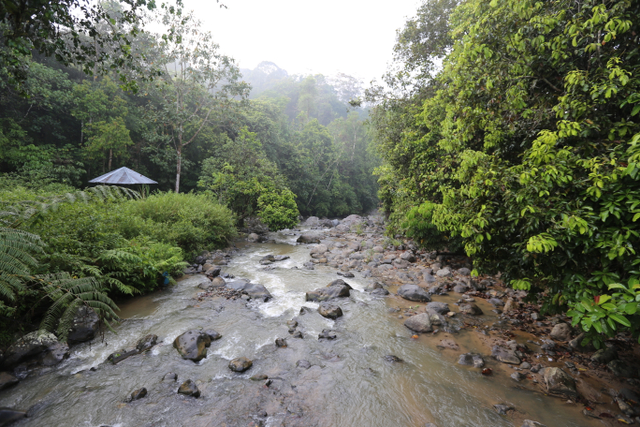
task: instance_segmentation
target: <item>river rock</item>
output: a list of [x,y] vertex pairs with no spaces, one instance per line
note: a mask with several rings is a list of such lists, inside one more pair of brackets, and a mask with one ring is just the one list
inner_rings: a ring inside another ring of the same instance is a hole
[[565,342],[570,340],[572,331],[570,325],[563,323],[557,323],[553,328],[549,336],[552,339]]
[[211,266],[210,268],[206,269],[205,270],[203,266],[203,270],[205,271],[205,275],[211,278],[214,278],[219,277],[219,276],[221,272],[221,267],[215,266]]
[[619,377],[634,378],[638,377],[638,370],[635,364],[629,364],[617,359],[609,362],[607,366],[612,372],[615,376]]
[[522,381],[522,380],[526,379],[526,375],[521,372],[513,372],[510,376],[512,379],[518,382]]
[[189,359],[198,362],[207,356],[207,347],[209,347],[211,343],[211,338],[206,334],[197,330],[190,330],[180,335],[174,340],[173,345],[179,353],[184,359]]
[[515,303],[513,298],[511,297],[509,297],[506,302],[502,310],[503,310],[504,313],[507,313],[511,311],[515,308]]
[[474,303],[470,303],[468,304],[461,304],[459,307],[461,312],[466,314],[474,316],[479,315],[483,315],[483,311],[475,304]]
[[426,272],[424,273],[423,274],[423,281],[427,283],[433,283],[437,281],[437,280],[434,276],[427,272]]
[[216,331],[211,329],[208,329],[202,332],[211,339],[211,341],[215,341],[221,338],[222,336],[221,334]]
[[316,243],[320,243],[320,238],[318,235],[312,234],[303,234],[296,240],[298,244],[299,243],[308,244]]
[[329,340],[333,340],[337,338],[337,335],[335,331],[328,329],[323,329],[321,333],[319,334],[318,338],[319,340],[324,339]]
[[442,339],[437,346],[438,348],[455,350],[456,351],[460,350],[459,346],[456,342],[451,339]]
[[468,353],[460,355],[457,363],[461,365],[468,366],[472,366],[476,368],[480,368],[484,367],[485,362],[481,355],[477,354]]
[[318,313],[326,318],[334,319],[334,320],[343,315],[343,313],[340,307],[335,305],[328,302],[321,302],[318,308]]
[[507,412],[511,410],[515,410],[515,408],[507,404],[497,404],[493,406],[496,411],[497,412],[501,415],[507,415]]
[[468,291],[469,289],[469,288],[466,284],[459,282],[453,287],[453,291],[457,293],[464,293]]
[[471,274],[471,270],[465,267],[464,267],[457,270],[458,275],[463,276],[468,276]]
[[6,351],[5,356],[4,365],[8,367],[12,367],[29,358],[37,355],[45,351],[54,344],[58,342],[56,337],[53,333],[35,331],[25,335],[12,344]]
[[549,367],[544,370],[544,378],[547,388],[547,392],[557,394],[561,394],[572,398],[577,397],[576,385],[574,379],[560,368],[554,367]]
[[231,360],[229,363],[229,369],[235,372],[239,372],[240,373],[245,371],[251,368],[253,363],[251,360],[245,357],[241,357]]
[[315,268],[314,263],[310,261],[303,263],[303,268],[307,269],[308,270],[314,270]]
[[310,292],[306,292],[306,301],[315,301],[320,302],[329,300],[341,297],[346,297],[350,296],[350,292],[353,288],[342,280],[343,279],[339,279],[332,282],[325,288],[320,288]]
[[199,289],[206,290],[213,288],[211,280],[205,277],[203,277],[199,282],[197,286]]
[[[2,390],[10,387],[13,385],[17,384],[19,381],[16,377],[8,372],[0,372],[0,390]],[[1,422],[0,425],[2,425]]]
[[520,427],[548,427],[536,421],[528,420],[524,420],[522,426]]
[[416,285],[410,284],[405,284],[400,287],[397,292],[399,296],[407,300],[417,302],[430,302],[431,298],[424,289]]
[[591,342],[587,344],[583,345],[582,342],[583,341],[585,337],[585,333],[581,333],[575,338],[570,341],[569,340],[569,345],[573,350],[581,352],[590,352],[597,351]]
[[270,293],[263,285],[250,283],[239,280],[229,282],[225,285],[228,288],[244,292],[249,295],[252,299],[262,300],[264,303],[272,298],[272,296]]
[[377,296],[385,296],[389,295],[389,291],[383,288],[377,288],[379,289],[375,289],[369,293],[372,295]]
[[492,347],[492,357],[501,362],[509,364],[520,365],[522,360],[516,355],[515,350],[498,345]]
[[95,337],[99,328],[99,318],[93,309],[85,306],[80,306],[75,315],[68,336],[67,343],[72,344],[89,341]]
[[138,400],[142,398],[146,397],[147,393],[147,389],[143,387],[131,393],[131,400],[133,401]]
[[404,325],[411,330],[422,333],[432,332],[432,326],[430,316],[426,313],[422,313],[411,317],[404,321]]
[[616,349],[612,346],[613,347],[606,347],[599,350],[594,353],[591,357],[591,361],[598,363],[606,364],[617,358],[618,356]]
[[412,263],[416,262],[416,258],[414,253],[412,252],[414,251],[404,251],[400,256],[401,259],[406,261],[410,263]]
[[27,412],[16,410],[9,408],[0,408],[0,426],[8,425],[27,416]]
[[310,254],[323,254],[327,252],[328,250],[327,246],[323,244],[318,244],[310,250]]
[[226,280],[219,276],[217,276],[213,278],[210,283],[210,289],[213,288],[218,288],[226,286]]
[[165,374],[162,379],[163,382],[173,382],[177,381],[178,378],[177,374],[170,372],[169,372]]
[[426,310],[430,311],[434,311],[436,313],[440,314],[445,315],[450,311],[449,306],[447,303],[439,302],[429,302],[426,306]]
[[355,277],[353,273],[351,272],[347,272],[339,271],[336,273],[340,276],[347,278],[351,278]]
[[140,339],[139,339],[136,345],[136,349],[141,353],[149,350],[154,346],[157,344],[158,336],[154,334],[150,334]]
[[287,346],[286,339],[282,338],[278,338],[275,340],[275,344],[277,348],[286,348]]
[[56,365],[69,356],[69,345],[66,343],[56,342],[47,348],[47,350],[41,354],[39,361],[43,366],[52,366]]
[[199,397],[201,393],[194,381],[193,382],[190,378],[183,383],[181,385],[178,390],[178,393],[183,395],[190,396],[197,398]]
[[247,241],[251,243],[254,243],[259,241],[260,240],[260,236],[258,234],[254,233],[250,233],[247,237]]
[[308,369],[311,367],[311,363],[309,361],[302,359],[304,360],[298,360],[296,363],[296,367],[298,367],[304,369]]
[[442,278],[449,277],[453,276],[451,271],[448,267],[444,267],[446,268],[441,269],[436,272],[436,276]]

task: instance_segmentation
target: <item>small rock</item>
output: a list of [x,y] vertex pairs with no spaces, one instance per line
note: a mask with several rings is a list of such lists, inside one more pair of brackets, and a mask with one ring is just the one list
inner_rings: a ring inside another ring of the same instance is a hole
[[501,415],[507,415],[507,412],[514,409],[513,407],[506,404],[497,404],[493,406],[496,411]]
[[240,373],[245,371],[251,368],[253,363],[252,362],[252,361],[245,357],[242,357],[231,360],[229,363],[229,369],[235,372],[239,372]]
[[426,306],[426,310],[431,310],[439,314],[445,315],[446,314],[450,311],[449,306],[447,303],[439,302],[429,302]]
[[450,339],[444,339],[440,341],[440,342],[437,346],[438,348],[456,350],[456,351],[460,349],[457,343],[454,341]]
[[572,377],[571,377],[560,368],[554,367],[549,367],[544,370],[544,379],[546,383],[548,393],[561,394],[572,398],[577,397],[576,384]]
[[177,393],[181,394],[198,398],[200,395],[200,391],[195,383],[190,379],[186,380],[179,388]]
[[528,362],[522,362],[519,367],[522,369],[531,369],[532,367],[532,365]]
[[27,413],[23,411],[15,410],[8,408],[0,408],[0,422],[2,426],[11,424],[13,422],[26,417]]
[[516,381],[519,382],[526,378],[526,375],[520,372],[513,372],[510,377]]
[[409,317],[403,324],[408,328],[416,332],[424,333],[432,331],[432,326],[430,316],[426,313],[422,313],[417,315]]
[[334,319],[334,320],[343,315],[343,313],[340,307],[330,303],[326,302],[321,302],[318,308],[318,313],[326,318]]
[[250,380],[255,381],[263,381],[268,379],[268,376],[265,374],[257,374],[250,377]]
[[132,401],[140,399],[146,397],[147,393],[147,389],[143,387],[131,393],[131,399]]
[[471,316],[483,315],[483,311],[475,304],[471,303],[472,304],[461,304],[459,307],[461,312]]
[[616,349],[612,346],[613,347],[606,347],[599,350],[594,353],[591,357],[591,361],[598,363],[606,364],[617,358],[617,353]]
[[476,368],[480,368],[484,367],[484,362],[483,357],[477,354],[467,353],[460,356],[458,360],[458,364],[466,366],[472,366]]
[[633,364],[626,363],[620,360],[616,359],[609,362],[607,366],[614,374],[614,375],[618,377],[635,378],[638,376],[638,372],[637,367]]
[[319,340],[322,339],[333,340],[337,338],[335,331],[328,329],[323,329],[323,331],[319,334],[318,338]]
[[387,355],[383,357],[384,360],[391,363],[400,363],[404,361],[400,358],[394,355]]
[[561,341],[565,342],[571,340],[571,332],[572,332],[571,328],[568,324],[564,323],[557,323],[553,328],[549,336],[554,340]]
[[7,372],[0,372],[0,390],[2,390],[10,387],[13,385],[17,384],[19,381],[15,376]]
[[150,349],[154,346],[155,346],[157,342],[158,336],[153,334],[150,334],[138,340],[138,341],[136,345],[136,349],[140,352],[148,351]]
[[420,287],[416,285],[406,284],[401,286],[398,290],[398,295],[403,298],[410,301],[419,302],[430,302],[431,298],[428,293]]
[[346,272],[338,271],[337,274],[346,278],[351,278],[355,277],[353,273],[351,272]]
[[303,369],[308,369],[311,367],[311,363],[309,361],[305,360],[299,360],[296,362],[296,366]]
[[520,359],[516,354],[514,350],[501,346],[497,345],[492,348],[492,357],[501,362],[509,364],[520,365],[522,361]]
[[546,427],[546,426],[536,421],[528,420],[524,420],[522,426],[520,427]]
[[283,338],[277,338],[275,341],[275,343],[276,347],[281,348],[286,348],[287,346],[286,340]]
[[163,382],[173,382],[177,381],[178,376],[174,373],[170,372],[166,374],[165,374],[162,379]]

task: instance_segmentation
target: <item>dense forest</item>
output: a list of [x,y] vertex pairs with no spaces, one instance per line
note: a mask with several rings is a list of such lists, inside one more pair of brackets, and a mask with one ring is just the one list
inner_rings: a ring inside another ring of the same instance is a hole
[[640,1],[605,1],[427,0],[398,34],[394,66],[386,76],[388,87],[370,88],[369,97],[378,103],[372,114],[376,143],[385,163],[378,169],[381,199],[395,233],[408,235],[427,246],[472,255],[477,273],[499,273],[512,288],[528,290],[531,298],[541,298],[546,312],[565,312],[599,344],[603,337],[613,336],[621,329],[639,333],[640,274],[638,268],[640,201],[638,150],[640,139]]
[[[227,246],[247,218],[257,217],[272,230],[294,227],[302,214],[333,217],[370,211],[377,206],[377,184],[372,172],[379,158],[368,148],[370,137],[364,122],[368,111],[359,105],[364,89],[356,79],[343,75],[331,78],[320,75],[292,76],[272,63],[262,63],[254,70],[240,70],[232,58],[221,54],[218,46],[195,18],[177,5],[111,1],[93,5],[74,15],[75,2],[60,3],[52,17],[38,13],[52,5],[25,5],[24,16],[2,3],[2,41],[0,76],[0,301],[0,315],[4,324],[18,323],[27,330],[34,319],[63,336],[78,305],[91,305],[105,320],[116,318],[113,298],[147,292],[172,279],[198,252]],[[158,186],[127,188],[87,187],[89,180],[124,165],[158,182]],[[161,29],[156,32],[144,31],[145,25]]]

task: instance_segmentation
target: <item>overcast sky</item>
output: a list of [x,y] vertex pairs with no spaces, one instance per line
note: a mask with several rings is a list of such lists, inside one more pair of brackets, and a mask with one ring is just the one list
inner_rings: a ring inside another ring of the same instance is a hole
[[253,68],[263,61],[271,61],[292,74],[318,73],[332,75],[339,71],[361,79],[366,83],[375,78],[379,78],[385,72],[387,64],[391,59],[396,30],[402,27],[407,17],[415,15],[420,0],[395,0],[391,2],[364,0],[326,0],[320,1],[298,0],[222,0],[228,9],[221,9],[214,0],[184,0],[186,8],[196,11],[196,15],[203,23],[204,28],[211,31],[222,52],[235,58],[242,68]]

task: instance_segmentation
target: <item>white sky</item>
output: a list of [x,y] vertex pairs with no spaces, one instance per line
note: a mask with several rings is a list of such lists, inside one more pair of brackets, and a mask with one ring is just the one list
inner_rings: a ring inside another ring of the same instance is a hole
[[396,29],[402,27],[407,17],[414,16],[421,0],[395,0],[391,1],[371,0],[326,0],[320,1],[298,0],[222,0],[228,9],[221,8],[214,0],[184,0],[185,8],[196,12],[196,16],[203,22],[203,27],[212,33],[222,52],[234,58],[242,68],[252,69],[262,61],[271,61],[292,74],[320,73],[326,75],[333,75],[339,71],[361,79],[367,84],[374,78],[380,79],[392,57],[392,50],[395,40]]

